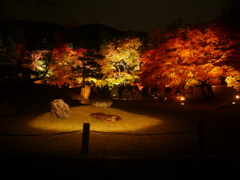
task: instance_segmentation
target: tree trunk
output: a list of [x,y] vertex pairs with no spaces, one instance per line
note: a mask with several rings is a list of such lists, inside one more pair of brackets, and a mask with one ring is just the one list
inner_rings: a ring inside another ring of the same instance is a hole
[[[206,82],[202,82],[201,90],[204,98],[205,98],[209,100],[213,100],[215,97],[215,95],[212,88],[212,85],[207,84]],[[204,87],[206,87],[207,91],[208,92],[205,92]]]
[[206,84],[207,90],[207,97],[211,100],[215,98],[215,95],[212,88],[212,85]]
[[206,97],[207,96],[205,91],[204,88],[206,86],[202,85],[200,86],[201,90],[201,91],[204,97]]

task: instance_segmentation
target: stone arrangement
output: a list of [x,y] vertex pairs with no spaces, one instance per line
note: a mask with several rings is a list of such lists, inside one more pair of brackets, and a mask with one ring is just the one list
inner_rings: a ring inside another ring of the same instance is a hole
[[113,103],[113,101],[111,99],[107,98],[100,98],[92,100],[92,106],[97,107],[107,108],[111,106]]
[[91,113],[90,116],[95,119],[97,120],[111,122],[116,122],[122,119],[121,118],[121,117],[117,115],[112,115],[101,113]]

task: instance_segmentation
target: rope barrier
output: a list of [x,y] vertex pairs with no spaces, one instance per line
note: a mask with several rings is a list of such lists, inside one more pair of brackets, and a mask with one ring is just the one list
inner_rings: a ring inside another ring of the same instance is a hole
[[58,133],[46,134],[14,134],[0,133],[0,136],[9,136],[24,137],[32,137],[41,136],[46,137],[60,135],[66,134],[70,134],[80,132],[82,132],[82,130],[75,130],[77,131],[63,132]]
[[135,136],[154,136],[169,135],[173,135],[191,133],[197,133],[199,138],[199,155],[204,156],[205,156],[205,138],[204,134],[205,132],[210,133],[224,134],[235,135],[240,135],[240,133],[226,132],[215,131],[205,130],[202,124],[203,123],[199,123],[196,129],[189,130],[185,131],[169,132],[165,132],[153,134],[148,133],[144,134],[132,133],[110,132],[91,130],[90,129],[90,124],[88,123],[84,123],[83,126],[83,130],[79,130],[64,132],[53,133],[43,134],[14,134],[0,133],[0,136],[5,136],[24,137],[48,137],[52,136],[70,134],[82,132],[82,147],[81,151],[82,155],[86,155],[88,154],[89,138],[89,133],[96,133],[106,135],[116,135]]
[[226,132],[218,131],[210,130],[206,130],[203,132],[210,133],[220,134],[229,135],[240,135],[240,132]]
[[[175,132],[170,132],[154,134],[146,134],[130,133],[124,133],[110,132],[98,131],[90,130],[90,132],[102,134],[111,135],[120,135],[137,136],[151,136],[164,135],[175,134],[179,134],[195,132],[196,130],[183,131]],[[77,131],[62,132],[58,133],[46,134],[14,134],[0,133],[0,136],[7,136],[24,137],[35,137],[39,136],[46,137],[60,135],[66,134],[70,134],[80,132],[82,132],[82,130],[75,130]]]
[[[188,133],[197,132],[196,128],[195,130],[182,131],[174,132],[168,132],[153,134],[146,134],[130,133],[126,133],[110,132],[100,131],[90,130],[90,132],[95,133],[109,135],[119,135],[136,136],[153,136],[166,135],[177,134],[181,134]],[[84,132],[81,130],[77,130],[75,131],[63,132],[47,134],[14,134],[0,133],[0,136],[7,136],[24,137],[45,137],[54,136],[58,135],[71,134],[79,132]],[[214,131],[205,130],[204,132],[209,133],[227,134],[232,135],[240,135],[240,131],[239,133],[230,132],[226,132]]]
[[121,135],[136,136],[150,136],[165,135],[176,134],[180,134],[187,133],[196,132],[196,130],[183,131],[175,132],[160,133],[156,134],[146,134],[130,133],[122,133],[110,132],[98,131],[90,130],[90,132],[98,133],[100,134],[115,135]]

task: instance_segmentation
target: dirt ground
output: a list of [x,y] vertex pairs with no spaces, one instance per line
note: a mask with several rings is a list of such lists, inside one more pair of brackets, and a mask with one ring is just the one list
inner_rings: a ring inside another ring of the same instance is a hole
[[[147,100],[114,100],[112,108],[120,109],[129,113],[158,119],[163,122],[161,125],[153,127],[146,127],[134,133],[149,134],[145,136],[134,136],[130,135],[124,136],[114,134],[106,135],[91,133],[91,137],[89,154],[93,156],[109,157],[116,157],[120,156],[135,157],[141,156],[148,157],[167,157],[198,156],[201,152],[199,141],[199,123],[203,126],[204,130],[203,134],[204,142],[204,153],[208,156],[240,156],[240,147],[237,142],[240,134],[240,128],[239,113],[240,107],[238,104],[232,105],[225,102],[197,103],[187,102],[183,106],[178,102],[171,102],[163,103],[159,101]],[[37,116],[50,111],[49,102],[57,98],[61,98],[72,107],[83,106],[78,101],[70,99],[65,90],[53,91],[52,88],[47,89],[40,86],[31,91],[27,92],[19,92],[18,96],[14,98],[17,109],[17,113],[13,115],[1,115],[0,126],[1,124],[0,139],[3,146],[0,151],[2,155],[33,155],[48,156],[48,152],[52,156],[74,156],[79,153],[79,149],[81,149],[81,141],[77,142],[79,134],[68,134],[63,136],[47,137],[36,137],[32,136],[28,137],[8,136],[4,136],[4,134],[45,134],[49,132],[34,128],[29,126],[28,123]],[[108,139],[109,144],[104,144],[100,142],[101,138]],[[128,143],[127,149],[121,145]],[[132,144],[133,148],[129,145],[132,141],[137,143]],[[62,139],[64,143],[60,146]]]
[[[1,150],[1,175],[9,177],[5,179],[26,179],[30,177],[35,179],[39,179],[51,174],[57,177],[86,177],[83,179],[95,179],[99,178],[114,179],[221,179],[240,179],[240,147],[239,143],[240,127],[239,114],[240,106],[230,104],[225,102],[203,103],[198,104],[189,102],[182,106],[178,103],[165,103],[148,100],[114,100],[113,107],[129,112],[158,118],[164,121],[161,132],[166,133],[158,136],[149,136],[145,137],[137,136],[120,137],[115,144],[115,149],[103,149],[107,145],[97,141],[98,137],[103,135],[91,134],[92,140],[90,146],[89,155],[81,155],[80,151],[81,147],[80,139],[81,137],[77,134],[55,137],[18,137],[0,136]],[[5,123],[12,123],[19,126],[20,130],[22,123],[50,109],[46,106],[39,106],[53,99],[61,97],[73,107],[79,105],[77,101],[72,101],[66,96],[65,92],[58,92],[46,91],[37,87],[34,92],[30,91],[19,92],[15,97],[11,97],[19,110],[16,115],[0,115],[0,122],[1,128],[6,134]],[[204,144],[203,149],[206,156],[201,156],[198,127],[199,123],[203,124],[204,132]],[[139,151],[131,151],[131,149],[124,149],[124,143],[131,143],[131,138],[139,139],[142,143],[138,144]],[[63,137],[66,139],[65,144],[58,148],[63,151],[51,152],[52,146],[56,145],[56,141],[61,141]],[[100,151],[91,151],[91,145],[99,146]],[[40,150],[39,144],[46,144],[44,152]],[[145,132],[155,132],[154,127],[145,130]],[[27,133],[36,133],[37,130],[27,129]],[[109,141],[114,141],[113,137],[105,136],[102,138],[109,138]],[[176,134],[167,134],[169,133],[176,132]],[[76,140],[79,136],[79,142]]]

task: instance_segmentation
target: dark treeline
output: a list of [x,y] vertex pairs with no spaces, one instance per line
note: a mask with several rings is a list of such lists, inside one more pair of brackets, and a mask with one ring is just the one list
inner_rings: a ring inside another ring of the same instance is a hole
[[146,39],[147,32],[123,31],[118,30],[109,26],[100,24],[90,24],[75,26],[74,27],[48,23],[31,21],[15,21],[11,22],[1,22],[0,25],[1,31],[0,29],[1,36],[9,37],[10,35],[14,40],[16,42],[21,43],[24,37],[27,42],[29,50],[34,49],[41,49],[60,42],[69,43],[75,48],[82,47],[82,48],[99,50],[100,45],[106,42],[122,38],[133,37],[137,37],[143,40]]

